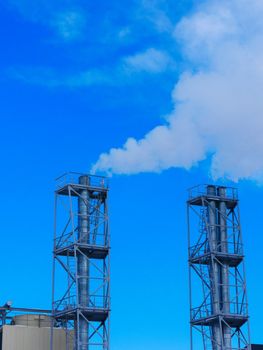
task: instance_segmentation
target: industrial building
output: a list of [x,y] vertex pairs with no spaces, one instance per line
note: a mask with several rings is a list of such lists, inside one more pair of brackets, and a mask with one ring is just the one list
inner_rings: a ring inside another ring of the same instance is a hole
[[[53,254],[52,310],[13,308],[9,301],[0,310],[0,350],[110,350],[110,245],[108,203],[108,194],[109,188],[107,178],[76,173],[67,173],[57,179],[55,193],[55,222]],[[187,202],[188,214],[188,256],[189,266],[191,350],[263,350],[263,345],[250,344],[250,336],[248,305],[244,264],[244,250],[239,209],[238,189],[223,186],[209,185],[202,185],[190,189]]]
[[[0,308],[1,321],[0,336],[0,350],[49,350],[50,348],[51,325],[52,321],[51,312],[48,310],[17,308],[13,308],[9,305],[5,305]],[[63,329],[57,327],[54,332],[53,345],[54,350],[66,349],[66,335]],[[68,349],[73,350],[73,343],[69,345]]]
[[[24,315],[16,316],[14,317],[12,325],[4,325],[1,329],[0,337],[1,343],[0,349],[3,350],[46,350],[50,348],[50,344],[51,320],[50,316],[40,315],[30,315],[26,314]],[[66,349],[66,337],[65,333],[63,329],[57,328],[54,333],[53,342],[53,347],[55,350]],[[68,349],[73,350],[73,343]]]

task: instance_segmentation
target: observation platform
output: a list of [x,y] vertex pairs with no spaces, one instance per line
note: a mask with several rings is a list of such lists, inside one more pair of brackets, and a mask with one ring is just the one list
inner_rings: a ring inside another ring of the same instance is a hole
[[67,196],[72,195],[70,196],[76,197],[80,195],[83,190],[89,190],[87,191],[91,192],[90,197],[93,198],[98,198],[98,194],[91,194],[94,193],[100,193],[100,195],[105,194],[108,192],[108,189],[103,187],[95,187],[90,185],[72,184],[66,184],[66,185],[56,190],[56,193],[59,195],[63,195]]
[[89,258],[96,259],[105,259],[109,254],[110,248],[107,246],[102,246],[86,244],[78,243],[73,243],[70,245],[65,247],[57,248],[54,253],[57,255],[62,256],[69,256],[74,257],[76,248],[82,252],[83,254]]
[[111,309],[106,308],[86,307],[88,308],[78,307],[72,307],[74,308],[69,308],[62,310],[55,310],[53,314],[53,318],[54,316],[56,320],[66,321],[71,320],[75,320],[77,317],[77,312],[81,312],[85,318],[89,321],[94,322],[105,322],[109,316],[110,310]]
[[[187,202],[189,205],[200,206],[207,206],[209,201],[221,202],[225,202],[227,209],[234,209],[237,205],[239,200],[238,199],[238,194],[237,189],[232,187],[214,186],[209,185],[205,184],[206,185],[199,185],[189,189],[188,191],[189,193],[189,197]],[[218,190],[220,189],[224,189],[224,195],[219,195]],[[213,187],[214,193],[209,193],[208,188],[210,188]]]
[[[88,189],[91,194],[91,198],[97,198],[98,194],[95,193],[105,194],[105,196],[109,189],[109,183],[107,178],[102,176],[93,175],[89,175],[80,173],[69,172],[64,174],[56,179],[56,183],[57,187],[56,192],[57,194],[62,195],[68,196],[70,195],[75,197],[79,196],[82,191]],[[88,176],[89,182],[88,184],[80,184],[78,178],[82,176]],[[94,193],[93,195],[92,197],[92,193]]]
[[206,253],[190,257],[189,260],[192,264],[198,264],[207,265],[211,264],[212,256],[216,258],[218,261],[224,265],[227,265],[231,267],[236,267],[243,261],[244,257],[244,255],[215,252],[210,252]]
[[239,328],[243,326],[248,320],[248,316],[247,315],[233,314],[225,314],[221,314],[208,316],[209,317],[203,317],[191,320],[191,325],[204,326],[211,326],[216,323],[218,323],[221,319],[225,321],[229,326],[235,328]]

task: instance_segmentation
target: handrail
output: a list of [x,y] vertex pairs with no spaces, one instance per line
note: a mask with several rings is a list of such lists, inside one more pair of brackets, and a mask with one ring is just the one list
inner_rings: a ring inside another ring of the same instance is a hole
[[[208,195],[207,191],[207,187],[211,185],[208,184],[201,184],[188,189],[189,196],[189,200],[196,198],[196,197],[205,196],[213,197],[222,199],[238,200],[238,192],[237,188],[233,187],[225,187],[225,196],[223,197],[215,193],[214,195],[210,194]],[[221,186],[216,186],[215,184],[215,187],[219,187]]]
[[[72,309],[76,308],[77,304],[76,296],[75,295],[71,295],[71,296],[60,299],[53,302],[53,309],[57,311],[71,310]],[[109,296],[97,295],[93,294],[95,295],[90,295],[86,307],[89,308],[104,309],[109,307],[109,302],[110,298]]]
[[[205,254],[210,253],[218,253],[234,255],[243,255],[243,244],[239,242],[223,241],[218,244],[217,245],[217,249],[209,249],[209,243],[210,242],[207,241],[200,243],[194,245],[189,248],[189,251],[190,257],[198,257]],[[227,252],[221,250],[221,247],[227,244]],[[214,243],[218,243],[216,240]]]
[[68,184],[79,184],[79,177],[82,176],[88,176],[90,180],[90,186],[93,187],[108,189],[109,187],[109,181],[107,177],[98,175],[87,174],[75,172],[66,172],[60,176],[55,179],[57,188],[59,189],[63,187]]
[[[243,316],[247,316],[248,312],[248,307],[247,303],[243,302],[224,302],[224,304],[220,303],[211,304],[211,303],[202,304],[201,306],[197,307],[191,309],[191,315],[192,321],[195,321],[204,318],[213,316],[217,314],[213,312],[213,306],[218,304],[220,312],[218,313],[223,314],[236,315]],[[228,307],[230,311],[227,311],[223,310],[222,306],[224,306],[224,308]]]

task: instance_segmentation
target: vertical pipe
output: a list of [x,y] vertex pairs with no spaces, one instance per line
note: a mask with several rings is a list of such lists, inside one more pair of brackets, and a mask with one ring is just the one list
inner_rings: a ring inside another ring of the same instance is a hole
[[[219,222],[220,238],[221,253],[228,254],[228,243],[227,222],[227,211],[226,204],[224,200],[226,197],[226,187],[218,187],[218,196],[220,197],[218,218]],[[230,313],[230,298],[229,275],[229,265],[225,262],[221,268],[221,284],[222,306],[222,311],[225,315]],[[231,329],[224,324],[223,327],[223,336],[225,348],[227,350],[231,350]]]
[[[218,248],[217,231],[216,208],[216,201],[208,197],[211,196],[216,196],[216,187],[211,185],[210,184],[207,188],[208,202],[209,200],[208,211],[208,224],[209,228],[208,231],[210,247],[212,255],[210,266],[211,291],[211,296],[212,308],[213,314],[218,315],[220,312],[220,292],[219,288],[220,282],[220,268],[218,262],[214,258],[214,254]],[[220,324],[216,322],[212,327],[213,339],[216,341],[212,344],[213,350],[221,350],[221,339]]]
[[[89,184],[89,176],[79,176],[79,184],[85,186],[85,188],[81,189],[79,194],[78,201],[78,237],[79,243],[88,244],[89,242],[89,192],[87,187]],[[77,258],[78,278],[79,304],[81,308],[85,308],[89,306],[89,264],[88,260],[86,256],[78,252]],[[78,350],[88,350],[89,333],[89,329],[87,321],[81,316],[79,318],[79,338],[80,344]]]

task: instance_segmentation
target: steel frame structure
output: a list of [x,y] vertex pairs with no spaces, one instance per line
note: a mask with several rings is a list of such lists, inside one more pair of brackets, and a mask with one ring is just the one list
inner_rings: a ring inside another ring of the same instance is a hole
[[67,337],[67,346],[65,350],[73,349],[78,350],[110,350],[110,245],[108,207],[108,183],[107,178],[76,173],[68,173],[57,179],[57,187],[55,193],[55,222],[53,256],[53,270],[52,307],[53,323],[51,331],[51,350],[53,342],[53,327],[63,327]]
[[191,350],[197,349],[212,350],[233,350],[250,349],[249,319],[248,314],[246,284],[244,264],[244,255],[240,219],[238,194],[237,189],[226,187],[210,185],[202,185],[190,189],[187,204],[188,228],[188,251],[190,298],[190,328]]

